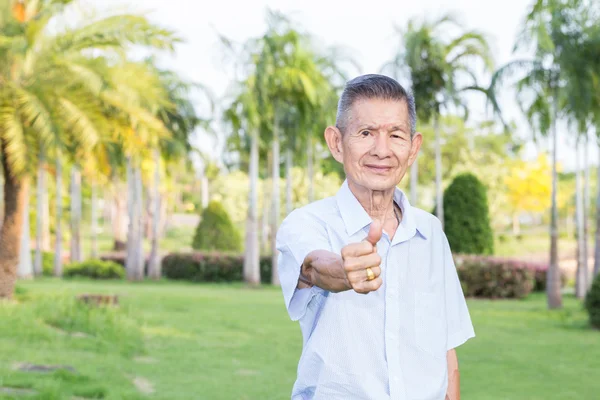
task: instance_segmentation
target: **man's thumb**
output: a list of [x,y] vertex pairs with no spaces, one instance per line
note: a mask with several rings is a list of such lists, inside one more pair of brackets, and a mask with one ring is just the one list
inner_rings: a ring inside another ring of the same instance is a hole
[[369,232],[367,237],[366,240],[374,246],[376,246],[382,235],[382,225],[380,221],[379,220],[375,220],[371,223]]

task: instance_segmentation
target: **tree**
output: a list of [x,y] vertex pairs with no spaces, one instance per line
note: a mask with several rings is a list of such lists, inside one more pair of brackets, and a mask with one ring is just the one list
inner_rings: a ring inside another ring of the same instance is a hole
[[136,114],[141,120],[147,120],[146,115],[134,109],[113,91],[103,89],[103,81],[97,77],[103,75],[106,64],[97,62],[98,58],[92,58],[93,50],[101,49],[106,52],[119,52],[131,44],[171,49],[175,40],[172,34],[151,24],[143,17],[131,15],[117,15],[86,22],[72,29],[51,33],[47,27],[73,0],[60,1],[32,2],[16,19],[9,10],[10,2],[4,0],[0,4],[0,145],[5,183],[5,214],[0,239],[0,297],[12,297],[19,255],[18,244],[22,231],[22,216],[31,173],[35,167],[26,155],[31,151],[38,152],[41,147],[52,152],[61,145],[72,158],[89,154],[101,136],[97,128],[104,122],[103,105],[118,106],[125,111]]
[[[245,125],[238,122],[234,127],[233,143],[246,150],[246,154],[257,154],[247,150],[258,145],[252,141],[260,131],[263,141],[271,144],[271,185],[271,220],[272,284],[279,284],[277,264],[278,254],[275,241],[280,215],[280,190],[279,186],[280,168],[280,146],[282,142],[290,150],[286,152],[286,173],[289,177],[291,170],[293,149],[307,139],[303,125],[310,108],[317,106],[319,89],[327,87],[327,80],[319,67],[307,36],[293,28],[289,20],[280,14],[269,11],[267,15],[268,30],[265,34],[246,43],[242,52],[243,67],[249,70],[243,84],[250,86],[243,91],[251,91],[244,98],[238,97],[236,106],[240,111],[240,104],[247,109],[250,102],[255,110],[256,119]],[[230,108],[228,119],[232,120],[237,109]],[[231,42],[223,38],[224,43],[231,49]],[[248,118],[248,111],[243,115]],[[257,256],[251,255],[255,261]],[[287,193],[292,193],[289,187]]]
[[[483,34],[476,31],[467,31],[453,37],[448,33],[448,28],[457,28],[462,31],[462,25],[452,15],[444,15],[439,20],[425,21],[410,20],[405,30],[398,29],[399,35],[402,39],[396,57],[383,68],[391,68],[395,76],[405,76],[410,79],[412,89],[415,99],[418,118],[421,123],[432,123],[435,132],[436,198],[436,215],[444,222],[443,209],[442,166],[440,124],[440,116],[443,110],[447,111],[456,108],[463,108],[462,93],[467,90],[479,89],[473,68],[473,64],[480,63],[487,69],[492,69],[492,58],[487,41]],[[417,185],[418,163],[411,171],[411,201],[417,200]]]
[[197,250],[205,250],[212,251],[216,250],[225,251],[239,251],[241,247],[241,242],[238,231],[237,231],[224,207],[218,202],[212,201],[202,214],[201,220],[198,226],[193,240],[192,247]]
[[565,21],[566,16],[573,11],[579,0],[535,0],[530,8],[514,49],[533,49],[536,58],[532,60],[515,60],[495,71],[488,91],[494,99],[497,88],[506,77],[520,73],[525,74],[516,83],[518,104],[536,133],[549,136],[552,144],[552,181],[550,235],[550,265],[548,271],[546,288],[549,309],[562,308],[560,273],[558,265],[558,228],[557,189],[558,183],[556,166],[557,162],[556,156],[557,144],[556,124],[561,114],[564,114],[564,102],[560,99],[564,94],[563,88],[566,77],[564,70],[565,62],[563,51],[565,43],[563,28],[570,25]]
[[520,234],[519,221],[519,214],[523,212],[539,213],[547,210],[550,206],[551,183],[550,176],[551,167],[545,154],[540,154],[535,162],[515,161],[511,167],[509,175],[505,177],[505,182],[508,193],[508,200],[512,210],[513,220],[513,234]]
[[494,248],[493,233],[490,224],[489,213],[486,190],[483,184],[473,174],[462,174],[457,176],[446,190],[444,195],[445,221],[445,230],[450,246],[454,252],[466,254],[493,254]]

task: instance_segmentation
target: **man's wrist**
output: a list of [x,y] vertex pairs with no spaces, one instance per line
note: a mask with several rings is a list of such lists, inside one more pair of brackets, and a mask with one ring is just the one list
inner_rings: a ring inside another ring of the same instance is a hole
[[314,286],[314,284],[310,278],[310,277],[306,275],[304,271],[305,268],[304,263],[301,267],[298,279],[298,283],[297,287],[298,289],[309,288],[313,286]]

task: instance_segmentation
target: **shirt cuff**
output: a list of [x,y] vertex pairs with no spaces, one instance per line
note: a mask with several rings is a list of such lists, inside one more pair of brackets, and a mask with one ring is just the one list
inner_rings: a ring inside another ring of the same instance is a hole
[[314,297],[324,290],[313,285],[313,287],[300,289],[296,289],[292,297],[288,310],[290,316],[293,321],[297,321],[301,319],[305,314],[309,304]]

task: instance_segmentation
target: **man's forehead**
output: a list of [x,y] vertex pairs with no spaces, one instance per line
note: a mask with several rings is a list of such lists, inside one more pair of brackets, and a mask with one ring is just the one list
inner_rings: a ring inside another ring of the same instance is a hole
[[377,99],[362,99],[352,105],[349,117],[351,123],[362,125],[364,124],[371,125],[380,125],[382,124],[410,126],[410,118],[406,101],[387,100]]

